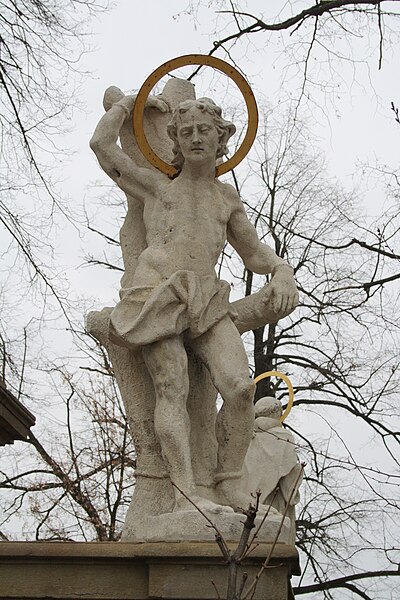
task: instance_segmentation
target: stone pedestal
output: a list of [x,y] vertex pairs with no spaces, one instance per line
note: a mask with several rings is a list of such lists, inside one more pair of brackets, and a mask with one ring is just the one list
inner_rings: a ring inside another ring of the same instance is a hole
[[[207,515],[211,522],[215,525],[225,541],[233,542],[240,539],[243,529],[244,515],[240,513],[222,513],[216,514],[206,511],[202,514],[194,510],[172,512],[154,517],[148,517],[141,520],[129,518],[126,519],[121,541],[130,543],[145,542],[190,542],[194,540],[200,540],[204,542],[213,542],[215,538],[215,532],[205,519],[203,515]],[[255,520],[255,526],[258,530],[257,542],[269,543],[276,539],[279,543],[289,545],[292,537],[292,528],[290,519],[274,513],[269,515],[265,520],[259,515]]]
[[[0,546],[0,599],[5,600],[45,600],[146,600],[150,599],[189,600],[214,600],[217,596],[213,581],[222,599],[226,596],[227,567],[216,544],[211,542],[116,543],[2,542]],[[291,575],[299,573],[298,555],[295,548],[281,543],[276,545],[270,565],[263,574],[256,589],[254,600],[288,600],[292,598],[289,583]],[[269,551],[270,544],[261,543],[252,552],[240,570],[248,572],[248,583],[258,571]]]

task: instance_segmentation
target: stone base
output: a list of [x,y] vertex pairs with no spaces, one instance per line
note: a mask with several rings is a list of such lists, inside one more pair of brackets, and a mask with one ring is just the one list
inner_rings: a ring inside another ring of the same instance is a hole
[[[127,519],[125,523],[122,539],[123,542],[173,542],[190,541],[199,542],[215,540],[215,531],[208,523],[204,516],[197,511],[181,511],[174,513],[166,513],[160,516],[147,518],[133,523]],[[218,514],[206,513],[210,520],[218,529],[225,541],[237,542],[241,536],[245,519],[244,514],[231,512]],[[290,536],[290,518],[286,518],[281,526],[282,515],[270,516],[264,521],[257,536],[257,541],[268,543],[273,542],[280,528],[278,542],[288,544]],[[255,523],[257,529],[261,523],[262,518],[258,516]]]
[[[222,599],[226,597],[227,567],[215,542],[144,543],[140,544],[107,542],[89,543],[39,542],[1,542],[0,547],[0,599],[5,600],[56,600],[146,600],[150,599],[189,600],[214,600],[217,596],[213,581]],[[294,547],[279,543],[275,547],[270,565],[261,577],[253,600],[288,600],[292,598],[289,581],[292,573],[299,574],[298,554]],[[269,552],[271,545],[260,543],[251,553],[241,569],[249,574],[247,582],[251,582]],[[228,544],[233,551],[237,544]]]

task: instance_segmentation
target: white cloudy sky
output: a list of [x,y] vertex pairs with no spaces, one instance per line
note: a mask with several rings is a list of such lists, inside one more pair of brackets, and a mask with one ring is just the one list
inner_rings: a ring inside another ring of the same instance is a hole
[[[66,169],[67,192],[73,201],[80,205],[85,197],[89,208],[99,189],[92,186],[96,181],[107,182],[88,146],[88,140],[102,112],[103,91],[110,85],[116,85],[125,91],[136,89],[155,68],[170,58],[189,53],[208,53],[215,35],[215,27],[224,27],[223,17],[216,16],[215,6],[229,2],[205,2],[198,12],[188,11],[189,0],[138,2],[130,0],[118,0],[114,9],[93,25],[95,49],[83,59],[83,67],[91,72],[81,89],[80,96],[86,104],[86,112],[75,114],[74,131],[67,140],[77,153]],[[400,104],[400,55],[398,43],[393,37],[385,42],[382,69],[378,69],[378,37],[374,34],[369,38],[365,30],[351,39],[356,63],[344,62],[328,66],[323,48],[315,48],[315,66],[311,65],[311,78],[324,83],[321,90],[315,85],[309,89],[310,99],[303,98],[300,113],[313,122],[314,131],[319,138],[321,150],[326,153],[329,171],[348,189],[356,188],[367,213],[379,212],[384,202],[384,191],[372,180],[364,179],[360,164],[376,162],[394,164],[398,158],[399,132],[390,109],[391,100]],[[251,83],[257,99],[274,106],[299,97],[302,73],[291,66],[294,56],[300,57],[305,48],[300,44],[293,47],[293,56],[287,51],[293,40],[286,33],[267,39],[261,34],[233,49],[232,55]],[[87,244],[96,244],[93,236],[78,241],[77,252],[69,273],[76,292],[92,296],[89,306],[100,307],[114,302],[117,297],[119,275],[98,269],[77,268]],[[264,15],[264,19],[275,18],[282,6],[281,18],[289,16],[292,4],[296,12],[308,2],[285,3],[277,1],[250,0],[245,4],[249,12]],[[335,52],[349,52],[345,41],[336,40]],[[223,98],[215,97],[216,101],[223,103]],[[201,94],[212,95],[202,89]]]
[[[190,53],[207,53],[215,36],[215,27],[224,27],[223,17],[216,14],[217,5],[230,3],[208,2],[197,11],[190,11],[190,0],[138,2],[134,0],[117,0],[115,8],[93,23],[93,50],[82,58],[81,67],[91,73],[80,88],[79,96],[87,108],[82,112],[76,111],[72,125],[73,132],[62,141],[75,152],[73,159],[63,167],[64,191],[74,203],[81,205],[84,197],[89,206],[95,180],[106,181],[88,147],[88,140],[102,112],[102,95],[107,86],[114,84],[126,91],[139,87],[145,78],[160,64],[173,57]],[[382,190],[374,192],[374,183],[363,179],[359,163],[369,162],[394,163],[398,149],[398,133],[390,108],[390,101],[400,101],[400,53],[395,41],[385,43],[382,69],[378,70],[377,38],[375,33],[370,40],[365,32],[351,40],[358,64],[349,63],[333,64],[332,71],[325,62],[311,73],[313,79],[326,83],[322,92],[315,86],[309,87],[310,99],[302,99],[301,113],[314,121],[314,131],[319,136],[321,149],[326,153],[330,172],[341,180],[345,187],[360,186],[360,194],[364,196],[368,210],[377,210],[383,201]],[[234,49],[232,55],[252,84],[256,97],[275,106],[299,95],[301,74],[290,66],[293,60],[286,48],[293,42],[287,33],[277,34],[267,40],[262,32]],[[290,3],[296,8],[308,4],[303,2],[285,3],[275,0],[268,3],[268,13],[265,8],[266,3],[260,0],[250,0],[243,6],[250,12],[264,15],[264,19],[275,17],[281,8],[281,18],[290,15]],[[75,259],[71,274],[74,285],[83,290],[89,282],[92,292],[108,302],[111,297],[103,285],[97,286],[99,278],[93,273],[76,269],[84,250]],[[316,47],[311,67],[326,59],[323,48]],[[348,52],[345,42],[336,41],[338,51]],[[305,48],[300,45],[293,48],[294,55],[299,57]],[[220,51],[220,58],[227,57]],[[368,61],[363,60],[370,53]]]
[[[84,205],[99,226],[104,212],[104,226],[113,225],[115,236],[120,212],[115,215],[101,206],[101,193],[108,193],[97,186],[109,184],[87,144],[102,113],[102,98],[104,90],[110,85],[116,85],[126,92],[137,88],[156,67],[171,58],[188,53],[208,53],[219,30],[225,35],[233,30],[226,26],[226,16],[217,14],[217,9],[229,6],[227,0],[201,1],[199,10],[192,8],[197,2],[186,0],[139,2],[135,0],[116,0],[115,7],[90,24],[93,34],[87,38],[92,50],[81,57],[78,67],[88,75],[82,78],[75,94],[82,108],[65,117],[65,125],[71,133],[59,135],[58,146],[72,151],[72,156],[54,157],[55,170],[52,174],[59,182],[60,191],[76,212],[82,215]],[[366,212],[379,213],[385,199],[384,190],[376,185],[374,180],[363,175],[360,165],[366,163],[397,164],[399,128],[390,109],[391,100],[400,105],[400,61],[399,42],[387,27],[385,31],[384,51],[382,69],[378,69],[379,38],[376,27],[362,29],[362,18],[355,35],[343,34],[343,39],[324,37],[312,50],[309,67],[309,79],[314,83],[307,88],[299,109],[299,115],[311,124],[322,152],[326,154],[329,172],[348,190],[355,188]],[[301,58],[307,50],[307,42],[285,32],[281,34],[257,34],[234,47],[230,54],[250,81],[259,105],[282,106],[298,101],[302,80]],[[87,298],[85,308],[78,308],[82,314],[89,309],[112,304],[117,300],[120,274],[102,269],[83,267],[85,253],[99,254],[103,249],[98,237],[86,232],[84,225],[79,229],[72,227],[66,229],[63,221],[54,240],[56,261],[59,266],[59,275],[68,279],[70,288],[69,297]],[[306,1],[286,2],[279,0],[242,0],[243,8],[268,20],[282,19],[308,5]],[[15,326],[21,331],[33,314],[41,313],[41,303],[30,295],[26,305],[13,306]],[[227,98],[223,78],[217,81],[209,79],[213,88],[211,92],[207,89],[207,79],[202,77],[195,80],[199,95],[210,95],[223,106]],[[63,340],[58,334],[52,336],[56,353],[64,355]],[[335,55],[353,56],[354,61],[335,61]],[[52,325],[64,331],[65,322],[54,320]],[[334,51],[328,57],[324,46]],[[222,51],[217,56],[228,59]],[[14,278],[17,286],[19,273]]]
[[[60,138],[59,145],[73,150],[73,156],[62,164],[59,178],[62,182],[62,194],[81,212],[84,202],[92,214],[96,209],[95,200],[102,193],[96,182],[107,183],[107,178],[101,171],[87,143],[102,113],[102,98],[104,90],[110,85],[116,85],[125,91],[138,88],[146,77],[160,64],[176,56],[191,53],[208,53],[215,38],[214,27],[224,27],[223,17],[216,17],[215,6],[229,3],[206,1],[196,13],[188,11],[189,0],[153,0],[146,2],[134,0],[116,0],[115,7],[93,23],[92,51],[81,58],[80,68],[88,73],[77,93],[84,108],[75,111],[72,121],[67,123],[72,132]],[[330,174],[338,178],[347,189],[358,186],[360,197],[365,199],[365,210],[378,213],[384,201],[383,189],[374,187],[374,182],[363,178],[360,164],[377,162],[392,164],[398,163],[399,129],[390,110],[391,100],[400,105],[400,55],[398,42],[388,34],[385,40],[382,69],[378,71],[377,35],[368,38],[365,31],[363,36],[358,34],[351,39],[357,63],[334,64],[330,71],[323,48],[315,48],[312,77],[324,83],[322,91],[313,86],[309,91],[312,96],[301,103],[301,111],[314,125],[322,151],[326,153]],[[294,58],[304,52],[303,45],[293,46],[294,40],[286,33],[267,38],[261,33],[233,49],[232,55],[250,81],[257,99],[273,106],[299,98],[301,74],[292,67]],[[82,267],[84,253],[99,247],[95,235],[84,235],[72,227],[67,236],[61,235],[55,240],[57,256],[70,283],[72,295],[90,297],[86,307],[99,308],[117,300],[119,275],[102,269]],[[249,0],[242,5],[251,12],[264,15],[265,20],[275,17],[282,8],[281,18],[290,15],[291,5],[296,12],[309,2],[284,2],[280,0]],[[65,356],[64,337],[52,338],[52,343],[61,356]],[[334,51],[348,51],[345,38]],[[28,305],[20,320],[28,319],[33,306]],[[223,103],[224,97],[218,97],[222,87],[217,88],[216,101]],[[286,50],[291,47],[293,56]],[[222,52],[217,55],[226,59]]]

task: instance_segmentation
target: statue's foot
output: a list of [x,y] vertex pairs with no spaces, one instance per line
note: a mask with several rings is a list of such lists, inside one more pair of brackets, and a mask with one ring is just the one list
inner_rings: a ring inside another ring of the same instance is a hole
[[196,496],[207,499],[216,504],[219,504],[219,499],[216,492],[214,483],[207,485],[200,484],[196,483],[196,489],[194,493]]
[[[243,492],[238,486],[238,479],[228,479],[226,480],[221,480],[217,485],[217,490],[219,494],[220,501],[229,505],[236,512],[243,512],[248,508],[250,504],[255,505],[256,499],[249,493]],[[271,506],[262,504],[260,502],[257,515],[263,517],[268,511],[268,516],[282,517],[282,516],[276,509]]]
[[231,513],[234,511],[230,506],[226,505],[217,504],[205,498],[198,496],[194,496],[190,498],[192,499],[193,505],[190,501],[183,497],[176,500],[174,510],[173,512],[176,512],[192,510],[196,510],[196,506],[201,511],[216,514],[227,513]]
[[267,513],[268,513],[268,517],[275,517],[282,518],[283,515],[276,509],[274,507],[260,503],[258,508],[258,512],[257,514],[262,517]]

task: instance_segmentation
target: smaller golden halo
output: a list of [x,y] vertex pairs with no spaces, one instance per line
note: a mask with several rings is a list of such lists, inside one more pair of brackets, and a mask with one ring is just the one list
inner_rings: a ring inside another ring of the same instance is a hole
[[209,55],[191,54],[174,58],[164,63],[149,75],[141,87],[135,101],[133,113],[133,128],[138,146],[144,156],[151,164],[171,178],[175,177],[179,172],[175,167],[164,161],[153,151],[146,138],[143,128],[143,118],[146,101],[153,88],[160,79],[171,71],[189,65],[206,65],[222,72],[232,79],[237,85],[245,100],[248,114],[248,123],[245,136],[238,150],[229,160],[216,167],[216,177],[224,174],[238,165],[248,153],[254,141],[257,132],[258,122],[258,114],[257,105],[252,90],[243,76],[233,67],[221,59]]
[[280,418],[281,423],[286,419],[290,412],[293,406],[294,397],[294,393],[293,386],[288,376],[278,371],[269,371],[263,373],[259,375],[254,379],[254,383],[256,384],[260,381],[268,377],[274,376],[279,378],[283,380],[286,384],[288,388],[289,398],[287,406],[284,412]]

